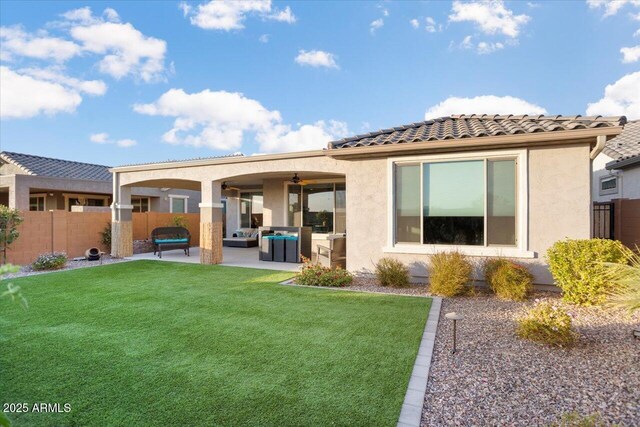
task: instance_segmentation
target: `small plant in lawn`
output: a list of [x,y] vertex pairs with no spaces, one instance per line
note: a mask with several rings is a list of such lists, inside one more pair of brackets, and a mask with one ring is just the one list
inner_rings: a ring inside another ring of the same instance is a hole
[[532,289],[533,277],[531,273],[525,267],[507,259],[500,258],[492,260],[485,261],[484,267],[485,279],[490,288],[499,298],[520,301],[525,300]]
[[37,257],[35,261],[33,262],[32,267],[35,270],[57,270],[63,268],[66,264],[68,259],[66,253],[57,252],[47,254],[43,254]]
[[607,294],[611,289],[612,282],[607,276],[607,263],[626,264],[630,250],[625,247],[618,241],[602,239],[573,240],[569,239],[564,241],[558,241],[547,251],[546,258],[549,264],[549,268],[557,285],[562,289],[564,301],[586,306],[602,304],[606,299]]
[[430,291],[435,294],[447,297],[461,295],[472,292],[471,279],[473,268],[470,262],[466,256],[458,252],[442,252],[431,256],[429,272],[430,287]]
[[310,286],[344,287],[352,283],[353,277],[350,272],[341,268],[332,269],[328,267],[325,267],[317,263],[313,263],[310,259],[303,257],[303,261],[304,263],[301,271],[295,276],[294,281],[296,284]]
[[517,320],[517,335],[523,338],[543,343],[551,346],[566,347],[574,343],[576,335],[572,328],[572,320],[569,314],[560,305],[544,301],[538,303],[525,314]]
[[375,265],[375,272],[378,280],[382,286],[401,287],[405,287],[409,285],[410,276],[408,267],[398,260],[391,258],[382,258]]

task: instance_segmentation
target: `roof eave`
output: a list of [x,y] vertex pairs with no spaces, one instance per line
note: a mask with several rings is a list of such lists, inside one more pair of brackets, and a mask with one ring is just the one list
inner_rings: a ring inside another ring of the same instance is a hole
[[605,167],[608,170],[623,169],[632,168],[630,167],[640,166],[640,156],[636,156],[622,160],[614,160],[606,164]]
[[609,139],[614,137],[622,132],[623,126],[609,126],[600,128],[549,132],[532,133],[512,135],[490,136],[452,140],[415,142],[399,144],[378,145],[363,147],[335,148],[325,151],[325,155],[338,159],[352,159],[372,157],[387,157],[399,155],[428,153],[433,152],[442,153],[446,152],[467,151],[482,149],[492,149],[562,144],[583,143],[587,142],[596,144],[596,137],[604,135]]

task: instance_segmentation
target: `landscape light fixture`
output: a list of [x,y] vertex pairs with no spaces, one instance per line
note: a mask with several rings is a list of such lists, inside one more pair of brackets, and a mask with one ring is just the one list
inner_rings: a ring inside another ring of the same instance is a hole
[[454,354],[456,353],[456,333],[457,321],[465,319],[464,318],[464,316],[455,312],[450,312],[445,315],[445,318],[453,321],[453,348],[451,353]]

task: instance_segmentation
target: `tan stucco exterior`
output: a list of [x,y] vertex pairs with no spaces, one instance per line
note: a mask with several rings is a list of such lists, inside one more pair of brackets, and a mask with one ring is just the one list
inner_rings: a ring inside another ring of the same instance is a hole
[[[286,181],[295,171],[303,177],[341,177],[346,183],[347,268],[352,271],[371,271],[374,262],[384,256],[394,257],[409,265],[414,276],[425,279],[429,254],[388,252],[391,219],[389,212],[389,187],[391,183],[389,160],[394,151],[390,151],[384,156],[356,156],[342,160],[329,156],[323,151],[283,155],[190,162],[125,167],[113,169],[120,186],[165,186],[189,183],[192,188],[208,188],[220,186],[223,181],[243,180],[261,183],[264,199],[263,225],[285,225]],[[526,244],[518,261],[528,265],[534,273],[536,284],[552,284],[552,279],[548,272],[543,256],[553,242],[566,238],[590,238],[590,152],[597,142],[594,138],[560,142],[545,140],[544,144],[524,146],[520,141],[518,146],[527,162],[518,166],[526,169],[527,186],[525,194],[520,194],[526,208]],[[227,233],[232,232],[237,225],[236,192],[227,190],[223,195],[227,198]],[[216,211],[218,202],[208,189],[202,196],[202,202]],[[500,150],[505,148],[495,145],[482,150]],[[207,212],[207,216],[202,222],[212,222],[211,213]],[[479,265],[485,256],[473,256]],[[127,199],[115,201],[126,208]],[[452,144],[449,152],[460,151]],[[428,154],[428,144],[424,144],[424,154]],[[440,144],[437,152],[444,152]],[[215,251],[219,248],[205,248]]]

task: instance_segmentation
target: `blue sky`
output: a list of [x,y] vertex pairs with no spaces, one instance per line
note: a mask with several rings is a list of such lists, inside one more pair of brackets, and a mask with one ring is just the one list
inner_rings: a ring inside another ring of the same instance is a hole
[[591,0],[584,2],[268,2],[59,2],[1,1],[0,149],[111,165],[219,155],[240,151],[249,154],[320,148],[333,139],[423,120],[430,117],[459,113],[598,114],[640,118],[640,0],[610,2]]

